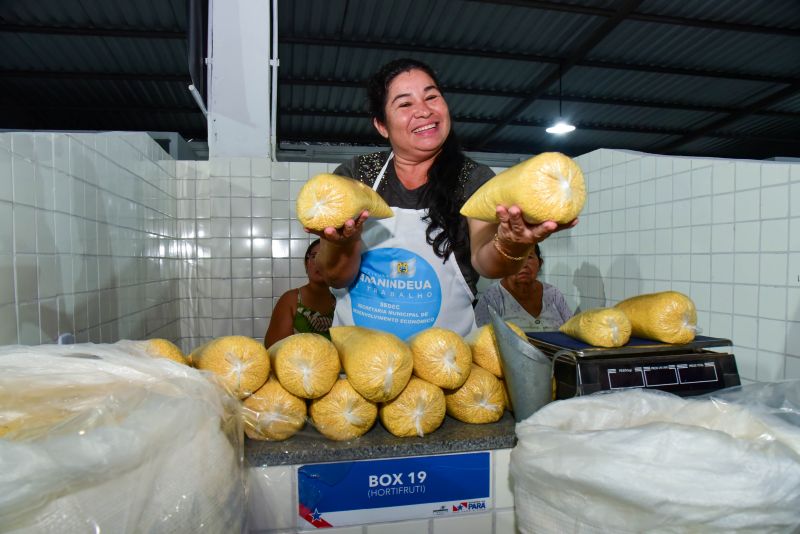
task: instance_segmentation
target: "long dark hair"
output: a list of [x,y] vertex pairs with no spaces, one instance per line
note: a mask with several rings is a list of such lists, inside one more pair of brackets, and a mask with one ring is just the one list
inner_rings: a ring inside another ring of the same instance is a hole
[[[424,191],[421,202],[427,209],[427,215],[425,219],[428,223],[426,231],[426,240],[433,248],[436,255],[446,260],[454,250],[462,250],[468,246],[468,232],[466,221],[458,214],[463,202],[461,190],[460,176],[465,160],[451,123],[450,132],[428,173],[428,184]],[[409,58],[400,58],[387,63],[370,78],[367,85],[367,91],[370,115],[384,125],[386,121],[385,108],[388,96],[388,88],[395,77],[402,73],[414,70],[420,70],[428,74],[441,92],[439,81],[433,69],[425,63]]]

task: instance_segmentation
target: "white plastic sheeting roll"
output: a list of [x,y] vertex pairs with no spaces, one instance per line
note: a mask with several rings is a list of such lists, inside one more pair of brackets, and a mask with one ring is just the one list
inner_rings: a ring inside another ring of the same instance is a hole
[[[800,380],[774,384],[747,386],[709,398],[684,398],[658,391],[638,390],[592,395],[550,403],[516,426],[518,441],[510,456],[517,524],[522,533],[743,532],[797,532],[800,518]],[[768,396],[779,402],[763,403]]]
[[237,414],[238,401],[227,394],[212,375],[163,359],[154,359],[144,353],[139,357],[112,345],[81,344],[77,345],[10,346],[0,348],[0,531],[18,533],[109,532],[121,533],[238,532],[243,529],[246,501],[242,460],[242,429]]

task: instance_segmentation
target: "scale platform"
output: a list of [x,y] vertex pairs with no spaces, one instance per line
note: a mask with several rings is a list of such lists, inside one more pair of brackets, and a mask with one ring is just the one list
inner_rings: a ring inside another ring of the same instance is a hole
[[626,345],[616,348],[604,348],[588,345],[560,332],[531,332],[526,334],[530,342],[550,358],[553,364],[554,399],[564,399],[605,390],[619,390],[633,388],[647,388],[663,390],[682,396],[694,396],[741,384],[734,355],[727,352],[733,344],[730,340],[697,335],[690,344],[668,344],[646,339],[632,337]]

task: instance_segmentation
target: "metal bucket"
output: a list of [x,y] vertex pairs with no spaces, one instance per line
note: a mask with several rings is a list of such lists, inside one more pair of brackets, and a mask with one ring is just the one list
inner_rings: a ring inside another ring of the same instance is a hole
[[552,400],[552,366],[548,357],[527,341],[523,339],[507,326],[505,322],[490,305],[489,310],[498,346],[501,364],[516,422],[524,420],[540,408]]

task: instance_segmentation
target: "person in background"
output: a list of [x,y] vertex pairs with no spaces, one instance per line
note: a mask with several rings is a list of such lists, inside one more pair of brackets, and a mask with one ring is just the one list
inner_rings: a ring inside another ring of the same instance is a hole
[[320,247],[320,239],[315,239],[308,247],[305,253],[305,268],[309,281],[306,285],[299,288],[290,289],[281,296],[274,308],[272,315],[263,343],[268,348],[276,342],[293,334],[300,333],[317,333],[330,339],[329,330],[333,319],[335,299],[317,266],[315,259]]
[[488,307],[492,306],[504,320],[515,324],[526,332],[556,330],[573,315],[562,293],[556,287],[538,280],[537,277],[543,263],[540,248],[537,244],[529,255],[525,263],[519,272],[505,277],[490,286],[480,297],[475,308],[476,324],[480,326],[491,322]]
[[464,218],[458,213],[465,201],[494,174],[487,166],[476,163],[463,154],[452,129],[449,109],[434,72],[427,64],[406,58],[388,62],[369,79],[367,90],[373,127],[390,143],[391,150],[358,156],[337,168],[333,173],[357,179],[370,186],[392,207],[395,217],[380,220],[370,219],[366,210],[339,228],[330,227],[315,233],[323,239],[316,263],[337,297],[334,325],[355,325],[387,331],[406,339],[417,332],[433,326],[448,328],[464,336],[475,328],[473,306],[479,274],[489,278],[497,278],[518,272],[534,245],[555,231],[575,225],[577,220],[561,227],[551,220],[535,225],[526,224],[518,206],[497,206],[499,224]]

